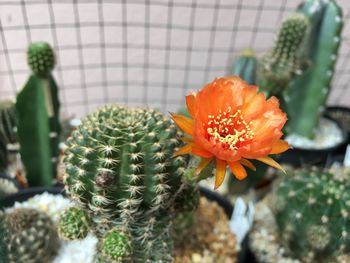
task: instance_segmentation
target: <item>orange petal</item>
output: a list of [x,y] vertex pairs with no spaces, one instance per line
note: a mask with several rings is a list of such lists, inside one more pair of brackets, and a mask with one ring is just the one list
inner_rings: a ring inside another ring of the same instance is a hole
[[238,161],[243,165],[249,168],[254,171],[256,171],[256,167],[252,164],[253,163],[248,160],[243,158]]
[[216,188],[220,187],[224,180],[226,172],[226,161],[218,159],[216,159],[216,167],[215,184],[214,189],[218,189]]
[[286,151],[291,148],[289,144],[288,143],[288,142],[282,140],[278,140],[277,142],[272,145],[272,149],[270,153],[271,154],[278,154]]
[[189,118],[182,115],[176,114],[174,113],[170,113],[172,117],[172,118],[179,128],[189,135],[193,135],[193,128],[194,124],[193,120]]
[[212,158],[202,158],[202,159],[195,171],[195,175],[197,175],[214,159]]
[[265,157],[257,158],[257,160],[262,162],[273,167],[278,169],[284,172],[285,173],[286,173],[282,166],[276,162],[276,161],[271,158],[267,156]]
[[193,143],[193,139],[191,138],[185,137],[181,137],[181,140],[184,142],[189,143]]
[[186,97],[186,103],[189,114],[193,117],[194,117],[195,109],[195,93],[191,94],[187,96]]
[[244,167],[237,161],[238,162],[228,162],[228,164],[231,170],[235,177],[239,180],[243,180],[247,175],[247,173]]
[[190,143],[186,145],[177,150],[174,154],[174,156],[177,156],[191,153],[192,151],[193,144],[190,144]]
[[214,155],[210,152],[205,150],[198,146],[199,145],[194,144],[192,149],[192,153],[195,155],[199,156],[203,158],[209,158],[213,156]]

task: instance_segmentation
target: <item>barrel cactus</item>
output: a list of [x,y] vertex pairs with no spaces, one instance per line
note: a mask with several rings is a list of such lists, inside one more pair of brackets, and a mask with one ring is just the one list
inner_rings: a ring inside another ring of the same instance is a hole
[[[83,221],[76,217],[70,217],[76,226],[80,224],[86,227],[85,223],[89,222],[90,230],[94,232],[99,239],[97,261],[102,262],[172,262],[173,242],[172,233],[172,223],[176,212],[194,209],[199,202],[191,202],[187,200],[198,200],[198,193],[194,185],[183,179],[188,160],[184,157],[174,157],[173,153],[181,144],[179,137],[179,132],[171,120],[165,117],[159,111],[148,109],[132,109],[120,106],[106,106],[87,117],[67,141],[67,148],[64,161],[66,168],[65,187],[71,198],[77,202],[78,208],[85,211],[89,219]],[[61,236],[70,239],[79,238],[78,232],[67,226],[67,214],[61,217],[60,225],[65,224],[65,227],[59,227]]]
[[343,170],[339,170],[303,169],[288,177],[280,184],[276,191],[276,196],[274,204],[274,209],[276,221],[279,229],[282,241],[294,256],[302,260],[302,262],[336,262],[334,258],[340,255],[349,253],[350,249],[350,215],[349,211],[350,201],[350,184],[348,178],[348,173]]
[[5,249],[6,261],[4,262],[13,263],[23,262],[30,263],[44,263],[51,262],[59,247],[59,241],[57,233],[52,221],[49,216],[44,213],[34,209],[24,208],[18,208],[10,212],[6,213],[2,216],[3,220],[4,240],[6,245]]
[[307,32],[308,26],[308,20],[303,14],[294,14],[284,21],[278,34],[276,42],[271,51],[262,57],[258,67],[258,83],[260,88],[270,95],[280,96],[281,94],[288,86],[293,77],[300,72],[303,63],[300,60],[298,52],[300,47]]

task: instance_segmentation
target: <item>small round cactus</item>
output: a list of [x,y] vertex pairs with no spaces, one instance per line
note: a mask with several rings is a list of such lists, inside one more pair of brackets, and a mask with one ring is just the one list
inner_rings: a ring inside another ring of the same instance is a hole
[[98,248],[99,252],[98,257],[100,262],[119,263],[125,262],[130,260],[132,251],[131,240],[129,236],[121,232],[117,229],[113,229],[108,231],[100,241]]
[[64,213],[60,216],[58,228],[58,232],[60,237],[67,240],[82,239],[86,237],[90,230],[91,224],[90,219],[84,210],[74,207],[72,207],[64,211]]
[[350,248],[350,185],[348,176],[344,171],[338,170],[327,170],[315,169],[311,170],[303,169],[288,177],[281,183],[276,191],[274,210],[277,224],[280,231],[281,238],[288,249],[297,257],[301,259],[306,257],[312,259],[311,262],[329,262],[338,254],[349,252]]
[[53,50],[48,43],[44,42],[36,42],[29,45],[27,52],[28,65],[29,65],[34,74],[45,77],[54,68],[55,64],[55,56]]
[[53,223],[49,216],[44,213],[34,209],[24,208],[19,208],[5,214],[3,224],[5,231],[4,236],[4,240],[6,244],[6,251],[8,263],[26,262],[27,263],[46,263],[50,261],[56,253],[59,247],[59,240]]

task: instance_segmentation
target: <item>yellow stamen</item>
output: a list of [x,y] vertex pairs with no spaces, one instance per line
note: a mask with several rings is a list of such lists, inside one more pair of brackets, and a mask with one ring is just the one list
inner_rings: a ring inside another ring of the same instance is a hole
[[232,150],[236,150],[238,149],[236,145],[239,142],[244,142],[253,139],[254,134],[251,130],[251,126],[252,122],[247,123],[244,119],[239,109],[234,114],[230,114],[232,108],[228,106],[228,110],[223,113],[219,109],[219,114],[215,116],[213,115],[208,115],[209,121],[207,124],[207,131],[208,135],[212,138],[218,143],[225,145]]

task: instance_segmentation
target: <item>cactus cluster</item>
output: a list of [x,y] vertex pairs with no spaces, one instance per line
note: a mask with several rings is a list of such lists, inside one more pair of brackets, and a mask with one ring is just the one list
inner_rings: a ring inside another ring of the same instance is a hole
[[288,128],[288,132],[296,133],[305,137],[313,138],[314,130],[318,125],[318,122],[325,109],[325,105],[330,89],[339,47],[340,43],[340,36],[342,28],[342,13],[341,9],[334,0],[306,0],[299,8],[298,12],[308,17],[310,26],[309,33],[302,48],[303,55],[309,62],[310,66],[304,73],[296,77],[287,90],[284,96],[287,106],[287,111],[289,119]]
[[57,172],[57,163],[59,152],[59,138],[60,134],[59,113],[59,103],[57,86],[51,74],[51,71],[55,65],[54,53],[50,46],[46,43],[41,42],[31,43],[28,49],[28,63],[33,72],[28,81],[17,97],[16,106],[18,121],[18,133],[21,157],[26,170],[28,182],[30,186],[46,186],[50,185]]
[[[184,180],[184,175],[188,160],[184,157],[174,157],[173,153],[181,144],[178,130],[171,120],[165,117],[159,111],[148,109],[131,109],[124,106],[107,106],[88,116],[67,141],[67,148],[64,161],[66,169],[65,187],[71,198],[77,202],[79,208],[68,211],[61,217],[59,231],[61,236],[68,239],[80,238],[87,234],[86,231],[80,232],[78,228],[90,229],[99,237],[98,252],[97,258],[99,262],[172,262],[173,243],[172,232],[172,223],[176,212],[194,209],[199,202],[189,200],[198,200],[198,192],[193,185]],[[81,214],[77,209],[85,210]]]
[[281,182],[276,191],[274,206],[275,217],[282,241],[294,256],[306,262],[336,262],[331,260],[341,254],[350,252],[350,215],[349,211],[350,201],[350,186],[348,178],[349,174],[343,170],[323,170],[319,168],[305,169],[299,170]]
[[305,37],[308,27],[308,21],[305,15],[299,14],[294,14],[283,22],[279,32],[274,46],[270,52],[263,56],[259,63],[257,75],[258,75],[258,81],[259,87],[269,95],[273,95],[280,96],[283,91],[288,87],[288,85],[295,75],[300,74],[302,63],[299,56],[299,49]]
[[17,131],[17,121],[15,105],[12,101],[1,101],[0,104],[0,172],[5,172],[8,165],[8,156],[7,145],[11,143],[15,143],[17,140],[16,129]]
[[44,263],[51,262],[59,247],[59,239],[55,228],[49,216],[44,213],[34,209],[24,208],[17,208],[10,212],[5,213],[2,217],[3,240],[5,244],[4,253],[6,257],[5,262],[10,263],[26,262],[27,263]]

